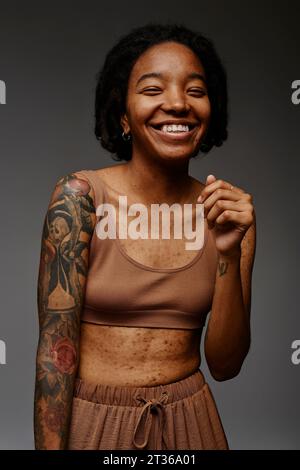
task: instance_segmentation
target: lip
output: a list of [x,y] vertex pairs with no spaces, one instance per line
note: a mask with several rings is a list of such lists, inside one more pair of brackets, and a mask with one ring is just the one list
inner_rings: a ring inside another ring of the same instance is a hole
[[167,133],[155,128],[154,127],[150,125],[150,129],[163,140],[168,143],[173,142],[183,142],[188,141],[193,134],[198,128],[199,130],[199,126],[197,126],[193,127],[190,131],[174,133]]

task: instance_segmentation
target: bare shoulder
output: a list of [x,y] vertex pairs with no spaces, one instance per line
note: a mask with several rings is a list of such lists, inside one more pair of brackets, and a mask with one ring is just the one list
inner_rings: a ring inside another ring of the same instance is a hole
[[113,165],[99,169],[95,170],[95,175],[99,177],[103,182],[112,188],[118,188],[119,192],[123,190],[124,182],[124,169],[125,163],[121,164],[119,164]]
[[108,178],[108,182],[110,178],[115,178],[121,176],[123,173],[124,166],[127,165],[124,163],[122,164],[117,164],[102,168],[95,170],[96,174],[97,174],[103,178]]
[[65,196],[68,197],[75,197],[84,198],[89,197],[94,201],[94,193],[93,188],[88,178],[83,174],[79,171],[67,174],[59,178],[56,183],[53,191],[51,197],[51,202],[55,202],[56,200],[61,198]]

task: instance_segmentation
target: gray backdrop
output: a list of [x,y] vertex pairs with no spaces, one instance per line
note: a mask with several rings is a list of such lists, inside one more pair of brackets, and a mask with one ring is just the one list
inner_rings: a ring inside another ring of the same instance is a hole
[[150,20],[161,21],[182,21],[188,26],[203,32],[214,41],[228,71],[230,104],[229,139],[222,148],[213,150],[204,158],[191,163],[191,174],[203,181],[210,172],[243,188],[253,195],[257,218],[257,248],[253,279],[252,310],[252,343],[251,350],[238,377],[222,383],[216,382],[209,374],[203,358],[203,370],[215,396],[231,449],[300,449],[299,428],[300,417],[299,386],[300,367],[291,362],[291,342],[300,338],[300,318],[297,299],[299,255],[298,245],[299,235],[299,131],[300,107],[291,102],[291,82],[300,78],[300,61],[299,2],[250,1],[191,0],[155,2],[127,1],[99,2],[31,2],[0,2],[0,80],[5,81],[7,89],[6,104],[0,106],[1,202],[1,304],[0,337],[6,344],[6,364],[0,365],[0,449],[33,449],[33,401],[36,347],[38,335],[36,291],[42,224],[50,194],[58,177],[76,170],[108,166],[114,163],[110,155],[100,148],[93,135],[93,115],[95,75],[108,50],[123,33]]

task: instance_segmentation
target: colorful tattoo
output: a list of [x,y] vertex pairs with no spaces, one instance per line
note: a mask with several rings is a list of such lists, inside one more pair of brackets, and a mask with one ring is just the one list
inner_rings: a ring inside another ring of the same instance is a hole
[[69,423],[71,415],[74,382],[79,360],[80,317],[88,266],[89,243],[94,230],[96,217],[91,187],[88,182],[75,174],[70,174],[58,181],[52,196],[45,219],[43,229],[38,284],[38,306],[40,333],[37,353],[34,422],[34,428],[36,449],[66,449]]

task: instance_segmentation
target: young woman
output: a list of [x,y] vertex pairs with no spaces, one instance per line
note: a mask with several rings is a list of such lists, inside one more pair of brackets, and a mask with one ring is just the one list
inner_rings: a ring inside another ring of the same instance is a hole
[[[250,346],[251,279],[255,253],[255,215],[251,195],[235,184],[209,175],[203,183],[189,175],[189,162],[200,153],[208,153],[213,146],[220,146],[227,137],[227,98],[226,73],[211,41],[181,25],[148,24],[122,37],[109,53],[99,74],[96,95],[95,132],[103,147],[125,163],[95,170],[82,170],[65,176],[58,181],[51,198],[44,224],[38,287],[40,334],[38,346],[35,403],[35,440],[37,449],[228,449],[228,444],[212,393],[200,369],[200,342],[209,311],[204,346],[206,360],[212,376],[219,381],[231,379],[239,373]],[[151,238],[151,227],[146,238],[114,237],[101,238],[99,222],[103,219],[102,204],[109,204],[120,215],[120,196],[126,196],[128,204],[138,203],[149,209],[155,205],[193,205],[192,222],[194,228],[198,219],[196,205],[204,208],[203,241],[200,249],[186,250],[187,237]]]

